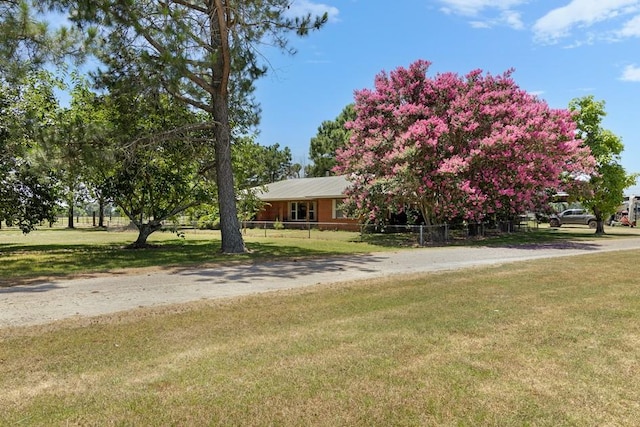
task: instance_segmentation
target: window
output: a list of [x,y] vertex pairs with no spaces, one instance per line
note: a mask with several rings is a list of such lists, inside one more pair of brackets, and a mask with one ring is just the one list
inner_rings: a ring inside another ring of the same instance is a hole
[[315,221],[316,202],[296,201],[298,202],[290,202],[290,209],[289,209],[291,221]]
[[310,221],[314,221],[316,220],[315,211],[316,206],[316,202],[309,202],[308,205],[309,213],[308,211],[309,216],[308,219]]
[[346,216],[344,212],[341,208],[342,206],[343,200],[339,199],[333,199],[332,202],[332,218],[335,219],[339,219],[346,218]]
[[303,213],[303,207],[302,203],[298,202],[291,202],[290,205],[290,218],[293,222],[294,221],[300,220],[301,217],[303,220],[305,215],[306,217],[306,209]]

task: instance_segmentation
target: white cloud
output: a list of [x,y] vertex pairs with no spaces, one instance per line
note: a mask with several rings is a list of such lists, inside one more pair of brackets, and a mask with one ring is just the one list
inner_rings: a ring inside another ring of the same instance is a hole
[[470,25],[475,28],[490,28],[501,25],[505,25],[514,29],[523,29],[524,25],[521,20],[521,14],[511,8],[525,2],[525,0],[439,0],[443,5],[441,11],[448,14],[455,14],[477,18],[482,18],[480,15],[486,10],[496,10],[500,11],[499,15],[491,18],[477,19],[470,21]]
[[511,8],[524,2],[524,0],[440,0],[440,2],[444,4],[442,10],[447,13],[453,13],[468,16],[476,16],[485,9],[491,8],[495,9],[506,10]]
[[478,29],[484,29],[491,28],[492,26],[492,24],[486,21],[471,21],[468,23],[472,26],[471,27]]
[[473,20],[469,22],[472,27],[478,29],[485,29],[505,25],[513,29],[520,30],[524,28],[524,24],[522,22],[520,18],[520,13],[513,11],[504,11],[499,17],[491,19],[481,20]]
[[633,65],[628,65],[624,68],[622,76],[621,75],[620,80],[632,82],[640,82],[640,67]]
[[623,27],[618,33],[619,36],[624,37],[640,37],[640,15],[638,15],[633,18],[625,23]]
[[339,9],[335,7],[320,3],[316,3],[309,0],[294,0],[290,6],[288,14],[292,16],[303,16],[309,14],[313,16],[318,16],[322,15],[326,12],[328,15],[329,22],[337,22],[338,20]]
[[553,43],[562,38],[569,36],[574,28],[580,28],[589,27],[599,22],[606,21],[638,11],[640,8],[640,0],[572,0],[565,6],[554,9],[549,12],[541,18],[537,20],[533,27],[534,35],[536,40],[547,43]]
[[510,10],[502,11],[501,18],[501,22],[505,23],[510,27],[514,29],[523,29],[524,25],[521,19],[521,14],[518,12]]

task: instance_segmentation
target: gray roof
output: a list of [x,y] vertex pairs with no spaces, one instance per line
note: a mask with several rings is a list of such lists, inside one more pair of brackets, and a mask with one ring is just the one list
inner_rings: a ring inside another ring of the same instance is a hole
[[349,187],[350,183],[345,176],[331,176],[325,177],[305,178],[285,180],[265,185],[265,191],[260,187],[255,188],[257,197],[264,201],[303,200],[307,199],[330,198],[343,198],[345,190]]

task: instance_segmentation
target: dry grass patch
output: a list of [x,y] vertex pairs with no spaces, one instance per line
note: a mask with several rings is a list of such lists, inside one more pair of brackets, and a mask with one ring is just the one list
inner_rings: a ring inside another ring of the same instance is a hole
[[218,301],[151,309],[37,327],[0,330],[0,388],[0,419],[11,425],[490,425],[508,426],[535,425],[634,425],[640,417],[640,360],[640,282],[628,260],[640,256],[638,251],[621,256],[618,252],[402,278],[324,286]]

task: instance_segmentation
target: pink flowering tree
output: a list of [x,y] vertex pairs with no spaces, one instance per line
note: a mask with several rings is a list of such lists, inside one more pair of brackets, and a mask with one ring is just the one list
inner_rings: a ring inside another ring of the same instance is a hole
[[575,135],[575,125],[570,111],[550,109],[546,103],[518,87],[511,78],[511,70],[499,76],[484,75],[478,69],[462,77],[453,73],[438,74],[432,78],[426,77],[430,62],[420,60],[405,68],[401,67],[388,74],[383,72],[376,77],[374,89],[365,89],[355,92],[356,119],[345,124],[352,132],[350,143],[337,152],[335,172],[352,176],[353,184],[348,193],[348,205],[366,221],[381,221],[391,209],[398,211],[410,206],[419,210],[428,225],[456,219],[479,221],[488,216],[511,218],[527,211],[532,211],[547,203],[548,197],[561,187],[566,190],[578,175],[590,175],[593,171],[594,161],[589,151]]

